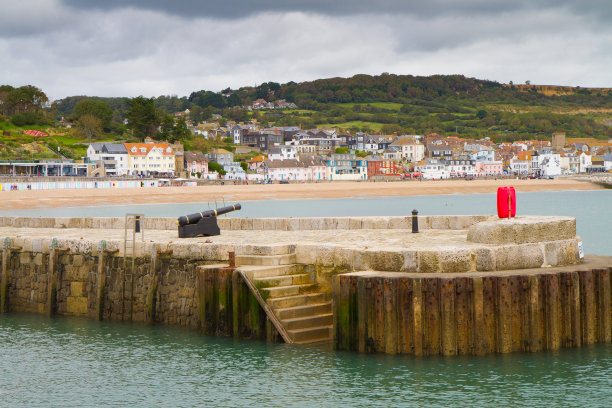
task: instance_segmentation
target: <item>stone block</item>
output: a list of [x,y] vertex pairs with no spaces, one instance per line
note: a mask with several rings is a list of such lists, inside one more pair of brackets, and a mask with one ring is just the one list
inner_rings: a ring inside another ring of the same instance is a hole
[[450,225],[449,217],[447,216],[432,216],[434,217],[430,217],[431,223],[430,228],[433,229],[450,229],[449,223]]
[[376,249],[369,249],[364,252],[364,256],[368,258],[367,261],[371,269],[379,271],[388,271],[399,272],[403,268],[404,262],[402,253],[394,251],[388,251]]
[[349,219],[349,229],[353,230],[356,229],[362,229],[362,218],[352,217],[350,218]]
[[312,218],[309,218],[305,217],[303,218],[299,218],[299,230],[312,230]]
[[575,264],[580,262],[578,251],[578,245],[577,243],[579,239],[574,239],[572,240],[565,240],[542,243],[544,258],[543,262],[545,266],[561,266]]
[[390,217],[389,224],[389,228],[392,229],[396,229],[411,230],[412,228],[412,217],[410,216],[408,217]]
[[334,255],[333,264],[336,269],[346,271],[353,271],[353,253],[348,249],[340,247],[334,247]]
[[333,217],[326,217],[322,219],[322,225],[321,229],[326,230],[336,230],[337,228],[337,218]]
[[417,251],[409,250],[407,251],[400,251],[403,261],[403,263],[399,271],[402,272],[418,272],[418,256]]
[[263,230],[264,228],[264,224],[263,219],[259,218],[252,220],[252,229],[255,230]]
[[88,311],[87,304],[87,297],[66,297],[66,313],[74,315],[86,315]]
[[533,268],[538,268],[542,266],[544,259],[542,248],[539,244],[523,244],[521,245],[510,245],[497,247],[494,249],[496,264],[496,270],[524,269]]
[[419,251],[417,255],[418,269],[418,273],[438,273],[442,271],[440,256],[438,251]]
[[330,267],[334,266],[334,253],[335,247],[331,245],[320,245],[316,247],[316,257],[315,261],[316,265],[324,266],[328,266]]
[[253,230],[253,219],[251,218],[241,218],[241,222],[240,229],[243,230]]
[[473,250],[473,253],[475,257],[476,271],[490,271],[495,270],[496,266],[495,255],[494,248],[481,247]]
[[34,265],[41,266],[43,265],[43,254],[39,252],[37,253],[35,253],[33,261]]
[[84,258],[83,255],[74,255],[72,259],[72,264],[73,266],[78,267],[82,266],[84,262]]
[[304,264],[308,265],[316,263],[316,253],[317,253],[315,245],[296,245],[295,249],[296,257],[296,262],[300,264]]
[[341,230],[346,230],[350,229],[350,218],[346,217],[338,217],[337,220],[336,229]]
[[300,230],[300,219],[296,218],[288,218],[290,219],[286,219],[286,226],[288,231],[296,231]]
[[263,220],[262,218],[263,224],[263,230],[275,230],[276,228],[276,223],[275,219],[271,218],[264,218]]
[[472,258],[472,254],[471,250],[457,248],[447,249],[439,252],[441,272],[446,273],[459,273],[473,271]]
[[363,218],[362,227],[364,229],[389,229],[389,218],[387,217],[365,217]]
[[468,229],[468,234],[467,238],[469,242],[474,242],[492,244],[506,244],[513,243],[517,244],[541,242],[568,239],[574,238],[576,234],[575,219],[568,217],[539,217],[532,216],[528,217],[517,217],[510,220],[504,219],[499,219],[490,221],[486,221],[475,224]]
[[83,282],[77,281],[74,281],[70,282],[70,296],[75,297],[79,297],[83,296]]

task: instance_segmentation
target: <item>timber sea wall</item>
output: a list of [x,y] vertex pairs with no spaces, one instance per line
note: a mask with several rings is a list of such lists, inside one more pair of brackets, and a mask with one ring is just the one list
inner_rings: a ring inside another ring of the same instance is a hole
[[265,219],[220,218],[221,236],[177,239],[175,218],[145,218],[142,223],[144,239],[135,241],[133,251],[125,251],[125,218],[34,218],[0,217],[0,233],[2,248],[0,287],[0,312],[77,316],[105,320],[124,320],[186,326],[213,335],[291,343],[330,341],[337,349],[423,355],[483,354],[546,350],[612,341],[611,280],[612,257],[583,257],[572,217],[522,217],[509,221],[490,216],[420,216],[420,234],[411,233],[411,217],[362,217]]

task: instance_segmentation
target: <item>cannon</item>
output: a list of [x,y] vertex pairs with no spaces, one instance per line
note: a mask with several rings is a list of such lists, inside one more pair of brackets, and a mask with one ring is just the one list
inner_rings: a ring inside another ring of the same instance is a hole
[[220,230],[217,221],[217,216],[241,209],[241,204],[238,203],[233,205],[182,216],[179,217],[177,222],[179,238],[191,238],[201,236],[213,236],[220,235]]

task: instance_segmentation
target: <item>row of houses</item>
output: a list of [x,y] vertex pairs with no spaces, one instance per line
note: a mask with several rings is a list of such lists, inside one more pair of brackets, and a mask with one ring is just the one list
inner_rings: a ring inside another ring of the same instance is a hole
[[88,146],[86,162],[95,165],[98,175],[113,176],[173,176],[184,171],[191,173],[208,173],[208,161],[201,152],[183,151],[182,144],[172,144],[156,142],[147,138],[144,143],[93,143]]

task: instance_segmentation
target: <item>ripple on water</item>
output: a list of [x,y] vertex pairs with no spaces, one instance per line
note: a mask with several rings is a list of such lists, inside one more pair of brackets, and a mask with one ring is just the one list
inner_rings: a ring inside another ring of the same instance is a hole
[[32,315],[0,315],[0,393],[3,406],[186,406],[284,406],[291,407],[334,406],[462,406],[549,406],[554,405],[607,406],[612,399],[612,345],[603,345],[545,353],[446,358],[442,357],[417,358],[410,356],[364,355],[315,347],[300,347],[208,337],[183,328],[145,325],[120,322],[99,322],[70,318],[48,318]]

